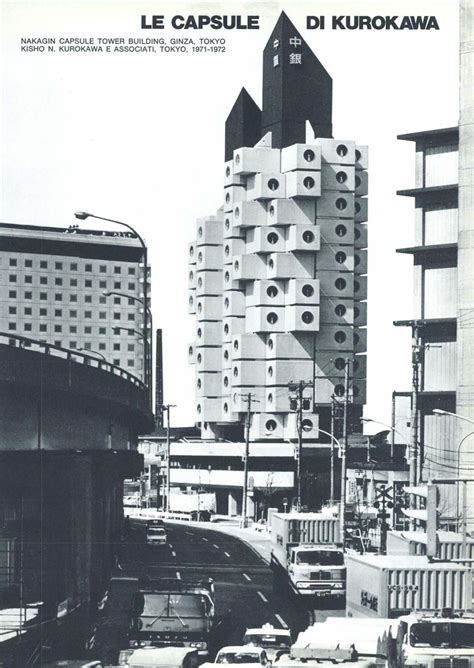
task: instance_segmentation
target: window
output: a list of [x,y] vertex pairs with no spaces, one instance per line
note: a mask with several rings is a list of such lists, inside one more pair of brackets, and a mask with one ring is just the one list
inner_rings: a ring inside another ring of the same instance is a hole
[[84,298],[85,303],[92,303],[92,296],[90,295],[86,295]]
[[130,367],[134,367],[134,361],[133,359],[129,359],[127,362],[127,366]]
[[32,276],[30,275],[25,275],[24,279],[25,281],[25,283],[32,284]]
[[273,191],[277,190],[279,187],[279,183],[277,179],[273,179],[273,178],[269,180],[267,184],[268,188]]
[[24,330],[30,332],[32,331],[32,324],[30,323],[25,323],[24,326]]
[[28,268],[32,268],[33,265],[32,260],[28,259],[26,259],[25,262],[25,267]]
[[115,281],[114,284],[114,289],[121,289],[121,282],[119,281]]
[[70,279],[70,286],[73,287],[77,287],[78,283],[77,279]]
[[14,315],[17,313],[17,308],[12,306],[10,306],[8,310],[9,314]]
[[99,304],[106,304],[107,302],[106,297],[104,296],[100,296],[99,299]]
[[276,297],[276,296],[278,293],[278,289],[276,286],[272,285],[270,285],[267,289],[267,295],[272,298]]
[[32,308],[30,307],[25,307],[24,310],[24,315],[29,316],[33,315],[32,314]]
[[17,275],[9,275],[9,282],[12,283],[16,283],[17,281]]
[[129,306],[133,306],[135,304],[135,300],[130,298],[128,300],[128,304]]
[[106,273],[107,269],[106,265],[100,265],[99,269],[100,273]]
[[308,162],[310,162],[314,161],[315,157],[315,154],[313,150],[309,149],[308,149],[304,151],[303,155],[304,159]]
[[92,312],[90,311],[85,311],[84,313],[84,317],[88,319],[91,319],[92,317]]
[[[9,298],[15,298],[17,297],[17,293],[16,290],[10,290],[9,293]],[[25,299],[26,297],[26,292],[25,294]]]
[[62,326],[60,325],[54,325],[54,332],[57,333],[61,333],[62,331]]
[[91,350],[91,342],[85,342],[84,345],[84,349],[87,350]]
[[47,293],[43,292],[40,292],[40,300],[47,300]]
[[54,313],[55,315],[55,317],[62,317],[62,309],[55,309]]
[[120,359],[116,358],[114,359],[113,360],[113,364],[117,366],[120,366]]
[[61,293],[55,293],[55,301],[62,301],[63,296],[62,295]]
[[84,334],[92,334],[92,327],[90,326],[85,326],[84,329]]
[[99,335],[105,335],[106,333],[106,328],[100,327],[99,330]]
[[40,332],[47,332],[47,325],[45,324],[40,324],[39,329]]
[[99,347],[98,345],[99,350],[105,350],[106,348],[106,344],[104,343],[99,343]]
[[64,285],[63,284],[63,279],[61,278],[55,278],[55,285],[60,286]]
[[102,289],[106,289],[107,285],[106,281],[99,281],[99,287]]
[[43,260],[41,261],[40,262],[40,268],[43,269],[47,269],[48,267],[48,262]]
[[116,351],[120,351],[120,343],[114,343],[113,346],[113,350]]
[[72,333],[76,334],[77,332],[77,326],[74,325],[69,327],[69,332]]
[[131,275],[135,275],[136,271],[135,273],[135,268],[133,267],[129,267],[128,270],[128,274]]
[[309,324],[313,322],[314,318],[313,314],[311,312],[307,311],[304,311],[301,317],[303,319],[302,320],[305,324]]
[[134,321],[135,319],[135,314],[133,313],[129,313],[128,316],[128,320],[130,321]]
[[99,312],[99,319],[106,319],[106,312]]
[[128,352],[134,352],[135,350],[135,345],[133,344],[127,344],[127,348]]
[[78,264],[76,263],[71,263],[70,266],[70,270],[73,271],[77,271],[78,269]]
[[11,323],[13,322],[9,323],[8,328],[11,331],[16,330],[16,323]]
[[92,288],[92,280],[88,279],[86,279],[84,284],[85,286],[85,288]]
[[345,253],[342,251],[338,251],[335,255],[335,259],[338,264],[342,264],[346,261],[347,257]]
[[72,349],[76,349],[77,345],[77,342],[75,341],[70,341],[69,346]]
[[46,317],[47,315],[47,309],[45,308],[40,308],[39,311],[40,317]]
[[77,310],[70,310],[69,313],[69,317],[73,318],[77,318]]
[[276,313],[275,312],[271,312],[267,314],[267,322],[270,324],[274,324],[278,321],[278,317]]
[[309,298],[309,297],[313,296],[314,292],[314,289],[312,285],[310,284],[304,284],[302,288],[302,292],[304,296]]
[[116,312],[114,313],[113,314],[113,319],[116,320],[120,320],[120,313]]
[[78,297],[77,294],[71,294],[70,297],[70,302],[76,302],[78,301]]
[[120,297],[114,297],[113,303],[116,305],[120,305],[121,301]]
[[55,269],[58,270],[62,270],[63,268],[63,263],[61,262],[55,262]]
[[305,177],[303,181],[303,185],[308,189],[312,189],[315,185],[315,182],[313,178],[308,176],[306,177]]
[[43,285],[47,285],[48,281],[48,280],[46,276],[40,276],[40,284]]
[[121,272],[121,267],[119,266],[114,266],[114,273],[116,274],[120,274]]
[[336,151],[337,155],[341,157],[345,157],[346,156],[348,152],[348,148],[343,144],[341,144],[337,146]]
[[92,272],[92,264],[86,264],[85,267],[85,271],[88,272]]
[[128,285],[128,289],[131,290],[135,290],[136,286],[137,285],[133,282],[129,282]]

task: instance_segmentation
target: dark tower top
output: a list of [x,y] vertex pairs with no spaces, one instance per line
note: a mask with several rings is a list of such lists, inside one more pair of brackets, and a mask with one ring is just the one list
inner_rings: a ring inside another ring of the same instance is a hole
[[232,160],[234,150],[243,147],[252,147],[261,139],[261,119],[262,113],[260,109],[246,90],[243,87],[227,118],[225,125],[225,161]]
[[281,148],[297,143],[304,143],[306,138],[305,121],[310,121],[316,137],[332,137],[332,79],[284,12],[282,12],[266,46],[263,55],[263,91],[262,134],[272,131],[272,147]]

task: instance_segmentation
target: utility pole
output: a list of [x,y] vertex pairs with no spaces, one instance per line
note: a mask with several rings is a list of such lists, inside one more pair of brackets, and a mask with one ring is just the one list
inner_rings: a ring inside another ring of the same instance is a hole
[[166,435],[167,439],[166,442],[167,464],[166,487],[166,512],[170,512],[170,447],[170,409],[176,406],[168,404],[162,406],[162,410],[166,411],[167,417],[167,430]]
[[296,412],[298,441],[295,454],[296,464],[296,506],[297,512],[301,512],[302,500],[302,476],[301,472],[302,468],[303,438],[303,410],[309,410],[311,406],[311,399],[303,396],[305,388],[314,385],[310,382],[299,381],[297,385],[291,383],[288,385],[290,392],[296,392],[296,396],[290,397],[290,409]]
[[345,362],[344,399],[343,428],[343,445],[341,453],[341,486],[340,509],[340,539],[342,544],[344,545],[345,539],[345,522],[346,500],[346,459],[348,444],[348,418],[349,396],[350,386],[349,388],[350,376],[350,366],[351,360],[347,357]]
[[245,427],[245,443],[244,466],[244,478],[242,502],[242,520],[241,524],[244,529],[247,525],[247,513],[248,481],[249,473],[248,469],[249,451],[251,416],[252,393],[246,394],[247,409]]
[[[416,487],[421,477],[421,463],[419,450],[418,419],[418,402],[419,386],[420,366],[422,361],[423,349],[420,343],[419,328],[415,320],[412,327],[412,391],[411,408],[410,431],[409,458],[409,483],[410,487]],[[410,508],[416,508],[416,496],[410,493]],[[415,524],[414,520],[411,520],[412,529]]]
[[335,464],[334,458],[335,452],[334,453],[335,423],[335,398],[333,394],[331,397],[331,416],[330,431],[331,435],[330,466],[330,505],[333,506],[334,504],[334,492],[335,482],[334,478],[335,468],[334,464]]

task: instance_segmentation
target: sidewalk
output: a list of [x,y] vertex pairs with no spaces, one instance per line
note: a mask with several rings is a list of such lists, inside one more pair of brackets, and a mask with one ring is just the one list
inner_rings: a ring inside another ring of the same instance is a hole
[[188,522],[180,520],[165,520],[178,524],[189,525],[197,529],[202,528],[221,532],[238,538],[244,542],[264,561],[269,565],[272,549],[271,534],[265,530],[264,525],[254,524],[253,527],[241,528],[239,525],[240,519],[229,519],[216,522]]

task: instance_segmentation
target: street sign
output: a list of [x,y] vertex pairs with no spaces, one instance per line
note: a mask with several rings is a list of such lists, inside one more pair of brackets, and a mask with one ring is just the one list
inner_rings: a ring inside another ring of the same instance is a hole
[[355,447],[368,447],[369,443],[369,436],[361,434],[348,434],[347,440],[348,446]]

